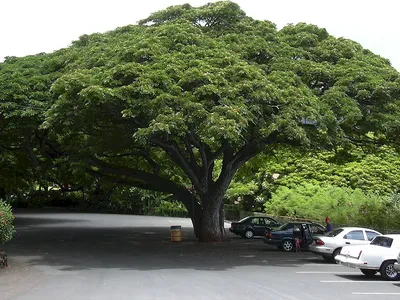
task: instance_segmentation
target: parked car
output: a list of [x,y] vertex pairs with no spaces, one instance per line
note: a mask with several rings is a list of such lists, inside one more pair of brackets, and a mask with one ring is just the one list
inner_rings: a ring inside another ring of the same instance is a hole
[[400,275],[400,250],[397,258],[397,261],[394,265],[394,267],[395,271],[399,273]]
[[376,236],[382,234],[374,230],[364,228],[354,227],[341,227],[334,230],[323,235],[316,236],[313,241],[309,246],[309,250],[315,254],[320,255],[326,260],[335,262],[334,258],[338,255],[343,246],[350,245],[364,245],[369,244],[372,239]]
[[336,256],[335,260],[340,264],[350,267],[359,269],[365,275],[370,277],[375,275],[378,271],[385,280],[396,280],[400,278],[400,276],[393,267],[398,258],[400,250],[400,234],[394,234],[392,235],[384,235],[376,236],[371,243],[367,245],[351,246],[347,246],[343,247],[340,253]]
[[249,216],[237,222],[232,222],[229,230],[233,233],[249,239],[255,236],[264,236],[265,231],[274,228],[281,226],[281,224],[276,220],[270,217],[264,216]]
[[313,235],[325,229],[321,224],[306,222],[290,222],[283,225],[279,228],[275,230],[270,230],[266,232],[264,239],[264,243],[271,245],[274,245],[283,250],[289,252],[294,250],[293,227],[296,225],[300,225],[301,230],[302,234],[301,247],[306,248],[313,240]]

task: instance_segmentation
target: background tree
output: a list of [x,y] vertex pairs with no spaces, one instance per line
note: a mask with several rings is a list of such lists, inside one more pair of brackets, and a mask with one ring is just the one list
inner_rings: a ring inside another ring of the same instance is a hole
[[[258,153],[275,145],[286,144],[304,148],[333,149],[349,144],[370,142],[379,143],[391,142],[399,138],[399,76],[387,60],[373,54],[354,42],[329,36],[326,30],[307,24],[290,25],[279,31],[269,21],[257,21],[247,16],[235,3],[222,1],[195,8],[188,5],[175,6],[153,14],[138,25],[125,27],[103,34],[84,35],[70,47],[45,56],[45,70],[41,76],[51,75],[45,85],[43,99],[47,111],[39,116],[43,122],[37,129],[46,136],[45,150],[56,149],[57,157],[62,158],[77,169],[113,182],[170,194],[184,203],[192,219],[196,235],[201,241],[220,241],[224,239],[223,218],[223,198],[233,177],[241,166]],[[2,98],[3,106],[20,101],[12,97]],[[22,87],[29,91],[34,87],[25,82]]]
[[249,194],[254,196],[255,200],[263,203],[271,199],[271,193],[282,186],[293,188],[306,182],[318,185],[329,185],[361,190],[365,193],[372,193],[383,196],[389,196],[399,192],[400,166],[399,154],[395,148],[387,146],[367,145],[367,147],[356,146],[336,149],[336,151],[306,151],[300,148],[281,146],[262,153],[251,159],[244,167],[239,170],[227,192],[227,196],[234,198]]

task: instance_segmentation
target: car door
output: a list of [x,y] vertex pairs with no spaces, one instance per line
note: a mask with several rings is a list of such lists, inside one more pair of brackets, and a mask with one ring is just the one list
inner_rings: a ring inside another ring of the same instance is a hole
[[309,224],[302,224],[303,232],[304,236],[303,238],[303,242],[304,246],[311,244],[312,240],[312,231]]
[[360,229],[355,229],[357,230],[352,230],[343,236],[344,241],[345,240],[344,244],[347,245],[354,245],[367,244],[370,242],[366,239],[364,231]]
[[264,235],[265,227],[265,223],[263,219],[264,218],[256,217],[252,219],[252,225],[254,233],[254,235],[258,236],[263,235]]

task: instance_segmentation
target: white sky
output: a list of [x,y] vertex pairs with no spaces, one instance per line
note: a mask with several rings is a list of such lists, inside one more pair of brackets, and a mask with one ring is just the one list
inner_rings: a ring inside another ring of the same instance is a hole
[[[138,20],[148,17],[151,13],[172,5],[190,3],[193,7],[216,1],[208,0],[145,0],[141,1],[129,0],[0,0],[0,62],[7,56],[22,56],[52,51],[69,46],[72,41],[78,39],[80,35],[98,32],[103,32],[130,24],[135,24]],[[395,68],[400,69],[400,0],[243,0],[235,0],[249,16],[256,19],[273,21],[280,28],[286,24],[302,22],[311,23],[327,29],[329,33],[337,37],[343,37],[355,40],[368,49],[390,60]]]

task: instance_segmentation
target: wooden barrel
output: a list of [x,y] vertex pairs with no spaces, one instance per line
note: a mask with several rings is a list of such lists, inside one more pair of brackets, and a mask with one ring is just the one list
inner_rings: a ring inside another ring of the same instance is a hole
[[171,231],[171,241],[176,242],[180,242],[182,239],[182,235],[181,226],[177,225],[170,227]]

